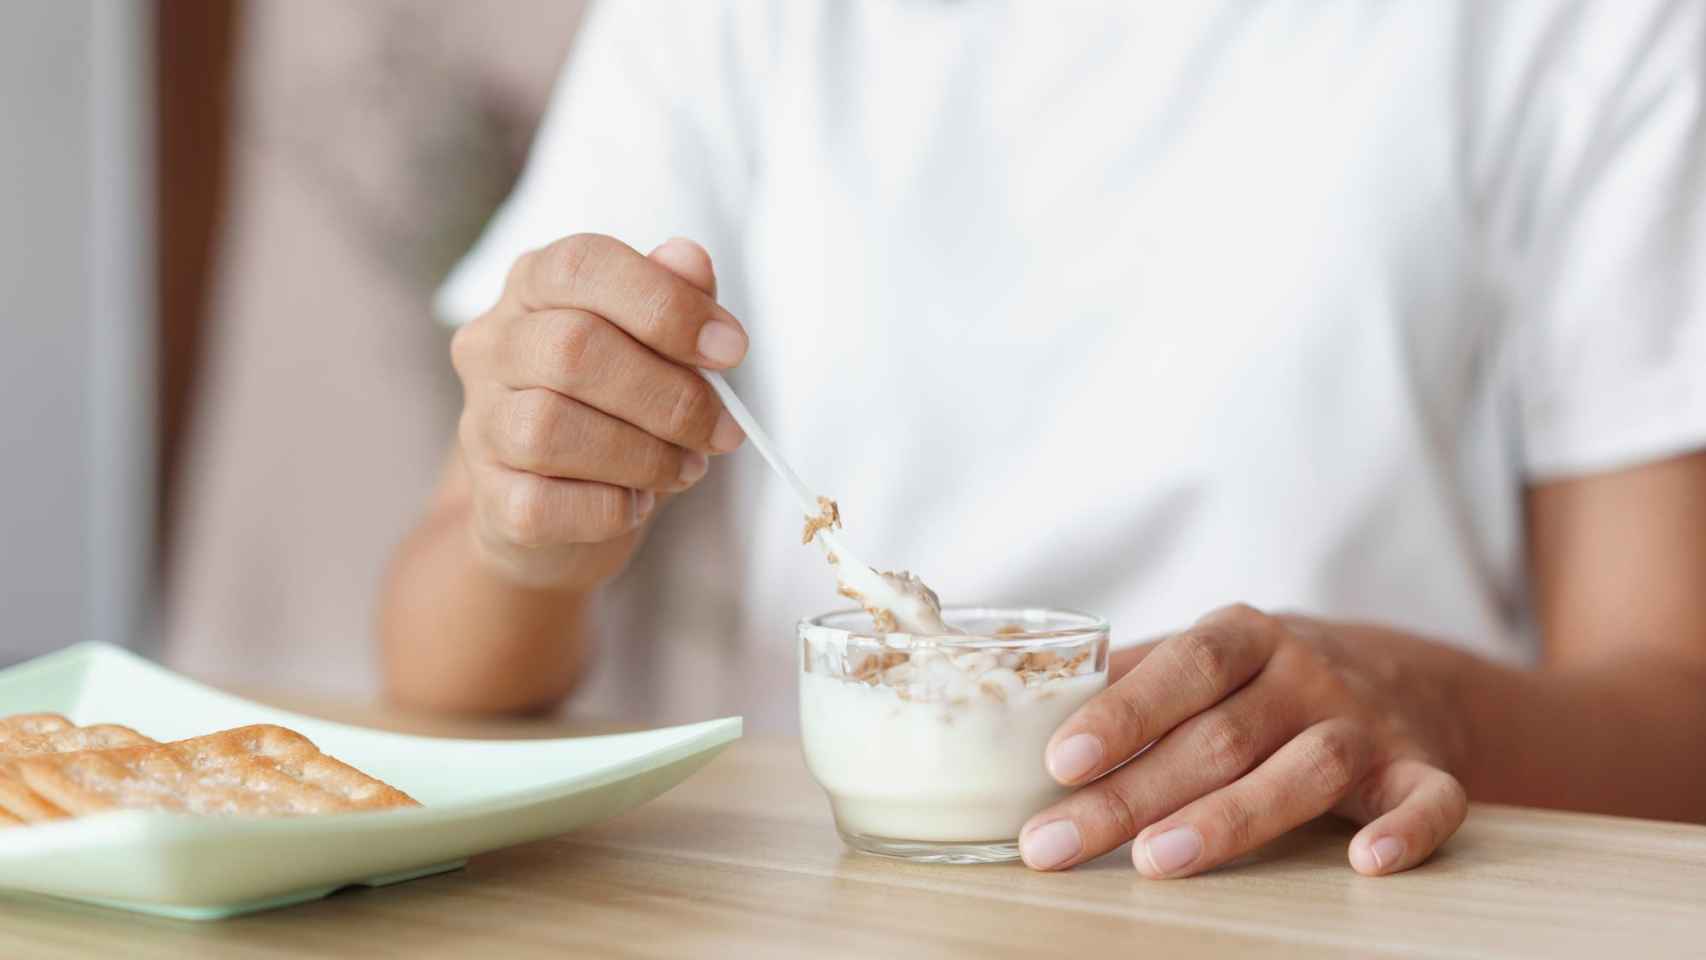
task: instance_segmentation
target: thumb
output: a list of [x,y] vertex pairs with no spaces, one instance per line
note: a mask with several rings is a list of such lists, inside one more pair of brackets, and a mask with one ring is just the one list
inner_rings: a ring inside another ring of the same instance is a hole
[[697,242],[681,237],[672,237],[657,247],[648,255],[650,259],[666,268],[713,298],[716,296],[716,278],[709,254]]

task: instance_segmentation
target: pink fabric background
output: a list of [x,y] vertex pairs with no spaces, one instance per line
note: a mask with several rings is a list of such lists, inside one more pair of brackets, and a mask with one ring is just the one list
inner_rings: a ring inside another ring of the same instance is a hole
[[179,534],[163,621],[168,662],[195,675],[255,687],[365,695],[377,687],[372,625],[377,584],[390,548],[419,514],[440,467],[461,397],[446,354],[448,335],[430,316],[429,294],[506,190],[574,33],[582,3],[511,0],[499,5],[417,0],[351,3],[334,0],[263,0],[247,4],[239,49],[230,204],[217,259],[206,366],[187,455]]

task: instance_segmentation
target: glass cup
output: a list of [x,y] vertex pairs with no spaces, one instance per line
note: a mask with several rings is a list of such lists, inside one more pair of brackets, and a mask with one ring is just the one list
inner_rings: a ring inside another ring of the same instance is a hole
[[998,862],[1018,859],[1017,834],[1027,818],[1068,793],[1047,774],[1044,747],[1061,721],[1107,685],[1108,622],[1100,618],[1064,610],[1029,608],[949,607],[943,617],[964,635],[876,634],[867,613],[842,610],[801,621],[798,625],[802,745],[809,771],[828,794],[839,834],[855,850],[916,861],[956,863]]

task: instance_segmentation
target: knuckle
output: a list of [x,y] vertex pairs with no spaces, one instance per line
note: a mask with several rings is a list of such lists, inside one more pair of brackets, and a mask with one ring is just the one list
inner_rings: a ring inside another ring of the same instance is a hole
[[582,288],[592,274],[604,250],[604,238],[596,234],[578,233],[561,238],[550,245],[535,261],[542,274],[542,281],[547,288],[571,296]]
[[542,251],[538,250],[529,250],[516,258],[511,264],[505,279],[505,290],[509,292],[517,292],[536,268],[536,262]]
[[1333,672],[1331,660],[1325,652],[1314,645],[1297,639],[1288,637],[1276,644],[1271,660],[1276,667],[1298,675],[1329,675]]
[[1218,609],[1199,622],[1228,628],[1237,635],[1269,637],[1276,642],[1290,633],[1284,619],[1245,603],[1234,603]]
[[1317,653],[1312,652],[1304,662],[1301,669],[1294,674],[1297,687],[1300,691],[1306,691],[1310,701],[1325,706],[1354,704],[1361,700],[1350,682]]
[[583,374],[591,364],[600,321],[587,314],[569,312],[560,316],[558,322],[551,324],[542,348],[551,370],[573,382]]
[[654,286],[644,294],[640,314],[644,338],[653,343],[668,342],[675,327],[679,325],[679,318],[686,308],[682,291],[683,283],[662,283]]
[[[1469,799],[1466,790],[1457,778],[1444,770],[1433,768],[1426,772],[1411,794],[1393,808],[1391,812],[1404,814],[1402,821],[1407,825],[1407,831],[1426,851],[1431,851],[1447,840],[1463,823],[1467,816]],[[1384,812],[1386,808],[1373,808],[1377,812]]]
[[1440,805],[1454,825],[1461,822],[1466,813],[1469,799],[1466,789],[1457,778],[1449,773],[1441,771],[1438,788]]
[[1216,806],[1215,818],[1218,823],[1216,831],[1226,844],[1225,849],[1242,852],[1253,846],[1256,815],[1248,800],[1236,792],[1228,791]]
[[1358,751],[1352,737],[1347,733],[1335,730],[1324,730],[1310,737],[1304,745],[1304,752],[1315,788],[1323,795],[1339,796],[1353,784],[1358,772]]
[[510,402],[505,445],[511,459],[511,466],[526,470],[538,469],[549,463],[563,419],[563,403],[545,390],[528,390],[516,394]]
[[1130,795],[1123,786],[1110,780],[1099,785],[1094,792],[1101,820],[1110,826],[1121,841],[1134,837],[1140,829],[1135,798]]
[[713,408],[711,392],[706,384],[695,378],[674,389],[672,398],[665,401],[669,408],[665,425],[668,439],[681,444],[704,440],[709,434]]
[[636,455],[639,461],[641,474],[651,489],[674,485],[680,473],[680,457],[674,448],[667,444],[655,440],[647,439],[642,442]]
[[611,539],[627,531],[630,525],[631,513],[631,496],[626,489],[605,487],[587,493],[582,499],[582,516],[588,536],[599,541]]
[[467,379],[473,366],[477,361],[479,350],[479,333],[480,321],[474,321],[458,328],[452,335],[449,350],[452,367],[463,380]]
[[1221,625],[1248,628],[1258,628],[1266,626],[1272,618],[1262,610],[1242,602],[1222,606],[1213,610],[1199,620],[1199,624]]
[[1111,741],[1128,743],[1138,746],[1148,743],[1151,738],[1148,734],[1144,712],[1136,701],[1134,691],[1122,690],[1114,695],[1098,698],[1099,714],[1096,719],[1106,732],[1105,737]]
[[1267,620],[1267,615],[1257,608],[1249,604],[1240,602],[1228,605],[1222,608],[1220,613],[1227,618],[1240,621],[1251,622]]
[[529,475],[522,475],[512,478],[505,492],[501,512],[501,533],[507,541],[524,548],[537,548],[547,545],[547,497],[543,479]]
[[1348,796],[1350,807],[1369,820],[1390,806],[1387,801],[1388,788],[1386,776],[1376,775],[1365,778],[1363,782],[1355,786]]
[[1192,632],[1179,637],[1175,643],[1175,656],[1181,661],[1183,666],[1197,678],[1207,692],[1214,693],[1229,689],[1234,681],[1231,645],[1214,633]]
[[1204,760],[1213,774],[1223,782],[1232,780],[1248,770],[1255,758],[1255,733],[1248,722],[1224,711],[1203,716],[1200,738]]

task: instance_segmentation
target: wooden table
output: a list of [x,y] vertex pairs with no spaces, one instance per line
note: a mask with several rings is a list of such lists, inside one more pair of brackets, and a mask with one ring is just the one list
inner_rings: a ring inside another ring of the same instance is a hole
[[[1344,862],[1350,828],[1325,820],[1279,842],[1249,860],[1195,879],[1152,883],[1132,871],[1127,848],[1065,874],[1041,875],[1016,865],[963,867],[912,865],[846,853],[792,740],[753,737],[742,741],[681,787],[638,811],[572,835],[478,857],[461,871],[382,889],[355,889],[312,904],[211,924],[176,922],[27,897],[0,897],[0,957],[446,956],[829,957],[977,956],[988,957],[1368,956],[1372,955],[1594,957],[1706,956],[1706,827],[1478,805],[1461,833],[1428,866],[1384,880],[1356,877]],[[545,724],[474,725],[321,705],[309,711],[390,728],[442,734],[522,736],[567,735],[564,727]]]

